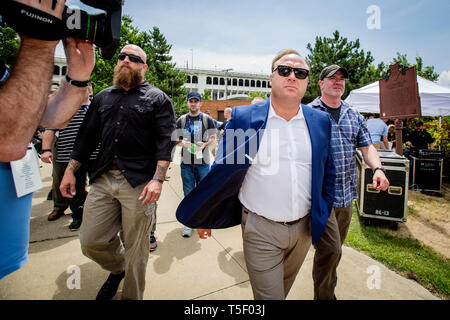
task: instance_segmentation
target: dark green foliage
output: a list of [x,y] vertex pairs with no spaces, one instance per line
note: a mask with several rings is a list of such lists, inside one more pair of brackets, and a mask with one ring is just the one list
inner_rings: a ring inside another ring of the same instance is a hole
[[428,66],[424,67],[423,64],[423,59],[419,56],[416,57],[416,63],[414,64],[410,63],[407,58],[407,56],[408,55],[397,52],[397,56],[387,65],[386,66],[384,72],[386,72],[389,66],[394,64],[398,62],[402,65],[406,67],[411,67],[415,65],[417,71],[417,75],[422,77],[431,81],[435,81],[439,79],[439,74],[434,71],[434,66]]
[[318,82],[320,73],[324,67],[333,64],[337,64],[342,67],[346,68],[349,74],[349,78],[346,82],[346,90],[343,97],[344,100],[349,92],[354,89],[358,88],[377,80],[381,77],[384,66],[381,64],[377,67],[372,65],[374,59],[370,51],[366,52],[360,48],[360,42],[358,38],[356,41],[351,41],[340,35],[339,31],[335,31],[332,38],[322,37],[316,37],[314,44],[308,43],[307,48],[310,53],[306,58],[309,62],[311,67],[311,71],[308,88],[304,100],[306,104],[321,94]]
[[12,29],[8,27],[0,27],[0,57],[7,65],[11,67],[14,62],[20,46],[20,41],[18,36],[16,32]]

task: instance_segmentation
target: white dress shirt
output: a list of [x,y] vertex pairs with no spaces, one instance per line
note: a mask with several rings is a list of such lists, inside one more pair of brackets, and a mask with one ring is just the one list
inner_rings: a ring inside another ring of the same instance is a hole
[[288,222],[297,220],[305,216],[310,212],[311,206],[312,155],[309,131],[301,107],[295,117],[287,121],[276,114],[271,103],[266,128],[262,137],[259,149],[246,175],[239,193],[239,199],[246,208],[270,220],[280,222]]

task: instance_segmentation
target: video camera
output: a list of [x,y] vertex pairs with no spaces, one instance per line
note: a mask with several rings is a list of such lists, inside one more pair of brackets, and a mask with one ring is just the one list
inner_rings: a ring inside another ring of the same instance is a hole
[[[100,48],[103,59],[111,59],[119,46],[120,40],[121,21],[123,0],[81,0],[85,5],[106,11],[96,14],[90,14],[83,10],[70,8],[66,4],[61,20],[51,15],[13,0],[2,0],[0,11],[3,21],[17,32],[26,36],[42,40],[56,41],[68,37],[89,40]],[[53,0],[53,8],[55,7],[57,0]]]

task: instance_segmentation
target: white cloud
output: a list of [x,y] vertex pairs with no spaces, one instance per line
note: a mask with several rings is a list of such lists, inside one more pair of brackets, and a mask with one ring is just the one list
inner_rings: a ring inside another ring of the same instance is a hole
[[446,71],[443,71],[440,75],[438,79],[437,83],[443,86],[445,86],[450,87],[450,70]]
[[178,67],[186,67],[186,63],[191,69],[193,61],[193,67],[197,69],[201,69],[222,70],[232,68],[234,72],[248,72],[255,73],[270,74],[270,69],[273,55],[254,55],[230,54],[210,51],[198,48],[194,48],[193,53],[190,48],[178,48],[174,46],[170,53],[172,56]]

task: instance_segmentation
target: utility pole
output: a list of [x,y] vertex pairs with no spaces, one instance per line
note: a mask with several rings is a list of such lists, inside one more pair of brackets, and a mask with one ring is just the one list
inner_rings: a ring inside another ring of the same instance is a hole
[[228,98],[228,75],[229,71],[231,71],[234,69],[230,68],[229,69],[225,69],[220,71],[225,72],[225,87],[226,85],[225,92],[225,100],[229,99]]

